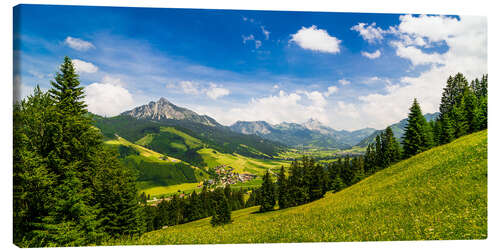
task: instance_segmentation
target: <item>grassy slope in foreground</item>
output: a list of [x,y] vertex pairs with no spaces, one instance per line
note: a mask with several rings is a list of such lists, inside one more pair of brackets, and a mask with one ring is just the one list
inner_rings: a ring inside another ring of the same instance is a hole
[[327,194],[325,198],[302,206],[261,214],[251,214],[259,209],[255,207],[233,212],[233,224],[212,228],[209,223],[209,218],[148,233],[137,240],[117,242],[119,244],[181,244],[214,243],[280,242],[409,240],[462,239],[483,239],[487,237],[487,131],[483,131],[460,138],[449,144],[435,148],[387,168],[336,194]]

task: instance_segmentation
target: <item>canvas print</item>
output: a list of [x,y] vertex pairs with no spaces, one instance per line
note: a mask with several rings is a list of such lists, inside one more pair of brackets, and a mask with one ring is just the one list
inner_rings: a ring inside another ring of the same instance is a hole
[[149,8],[39,5],[19,5],[14,7],[13,200],[13,244],[22,247],[255,243],[446,240],[487,239],[487,136],[488,110],[487,17],[420,13],[382,14],[360,13]]

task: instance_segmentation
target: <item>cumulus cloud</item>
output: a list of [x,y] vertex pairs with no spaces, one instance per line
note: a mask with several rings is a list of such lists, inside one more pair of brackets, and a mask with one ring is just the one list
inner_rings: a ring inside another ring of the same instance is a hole
[[174,82],[166,84],[165,88],[168,88],[181,91],[182,93],[190,95],[205,95],[211,99],[215,100],[219,98],[230,94],[230,90],[227,89],[222,86],[211,82],[207,84],[208,83],[203,83],[192,81],[181,81],[176,83]]
[[81,39],[68,36],[65,40],[64,43],[73,49],[80,51],[85,51],[92,48],[95,48],[93,44],[87,41],[85,41]]
[[380,50],[376,50],[375,52],[371,53],[363,51],[360,53],[364,56],[370,59],[375,59],[379,57],[380,57],[381,53]]
[[362,38],[370,43],[374,43],[383,39],[383,35],[385,31],[379,27],[376,27],[376,23],[375,22],[369,25],[365,23],[359,23],[351,28],[351,30],[357,31],[362,37]]
[[214,100],[218,99],[220,97],[224,96],[229,95],[230,91],[213,83],[211,83],[209,88],[205,92],[208,97]]
[[88,106],[88,111],[103,116],[115,116],[128,109],[133,108],[135,103],[132,94],[125,88],[117,84],[121,80],[110,77],[106,77],[100,82],[93,83],[85,87],[85,96],[84,100]]
[[293,34],[289,42],[293,42],[300,46],[300,47],[304,49],[322,52],[327,53],[331,53],[335,54],[340,52],[340,45],[341,41],[335,37],[329,35],[327,31],[323,29],[319,29],[314,25],[308,28],[304,27],[297,31],[297,33]]
[[181,81],[179,84],[179,86],[184,93],[187,94],[192,94],[196,95],[200,93],[199,88],[199,84],[195,82],[189,81]]
[[201,106],[193,108],[199,113],[203,113],[213,117],[223,124],[229,125],[239,120],[251,121],[264,120],[273,124],[277,124],[283,122],[292,122],[301,123],[310,118],[316,119],[324,123],[328,123],[329,118],[326,112],[328,104],[322,93],[317,91],[307,92],[309,91],[297,91],[288,93],[281,89],[278,93],[259,98],[252,98],[247,104],[228,109],[217,107],[209,107]]
[[76,59],[72,59],[72,62],[76,69],[77,73],[94,73],[98,71],[98,67],[93,64],[89,62],[86,62],[82,60]]
[[[400,16],[401,24],[396,28],[398,37],[391,44],[395,47],[397,55],[408,60],[414,65],[429,65],[429,69],[415,76],[401,77],[399,84],[387,85],[387,94],[372,94],[359,97],[361,103],[355,106],[365,119],[367,124],[380,128],[404,118],[407,114],[413,98],[417,98],[424,113],[438,111],[442,91],[449,76],[460,72],[464,73],[469,81],[475,78],[487,73],[487,28],[486,17],[463,16],[458,19],[453,17],[439,16],[430,16],[422,15],[417,17],[410,15]],[[419,47],[418,42],[422,47],[424,42],[429,49],[444,43],[450,48],[445,52],[441,54],[436,52],[426,53]],[[409,43],[408,37],[412,38]]]
[[328,97],[332,94],[338,92],[338,88],[335,86],[330,86],[325,94],[326,97]]
[[351,82],[345,79],[341,79],[337,81],[339,82],[339,83],[344,86],[350,84]]

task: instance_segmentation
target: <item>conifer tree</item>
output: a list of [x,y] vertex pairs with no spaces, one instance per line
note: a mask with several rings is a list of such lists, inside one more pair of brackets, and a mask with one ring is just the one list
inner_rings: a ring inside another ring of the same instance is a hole
[[382,169],[384,164],[384,161],[383,156],[384,158],[383,152],[381,139],[380,135],[377,135],[375,141],[375,163],[376,169]]
[[287,178],[285,174],[285,170],[283,166],[282,166],[277,180],[278,190],[278,201],[279,209],[283,209],[289,207],[289,192],[288,187],[289,187]]
[[231,223],[231,212],[228,201],[225,195],[223,189],[219,188],[214,191],[215,208],[215,212],[210,222],[212,226],[216,226]]
[[445,114],[440,121],[441,125],[440,144],[445,144],[451,142],[454,138],[454,134],[453,126],[452,126],[448,117],[449,116]]
[[261,197],[260,208],[260,212],[265,212],[273,210],[276,202],[275,197],[275,192],[274,185],[271,179],[271,177],[269,171],[267,171],[263,178],[263,182],[261,188]]
[[432,144],[432,139],[429,135],[430,128],[425,118],[422,114],[420,107],[416,99],[415,98],[410,110],[408,118],[408,123],[405,128],[405,132],[403,138],[403,143],[404,157],[407,158],[424,151],[428,149]]
[[468,127],[468,133],[472,133],[478,130],[479,125],[478,124],[478,103],[476,95],[475,95],[468,87],[464,93],[463,102],[463,109],[465,118],[468,124],[467,129]]
[[[19,209],[20,213],[14,215],[14,222],[19,231],[15,229],[15,243],[21,246],[39,247],[52,246],[75,246],[97,244],[108,236],[142,233],[144,226],[140,219],[143,212],[139,205],[134,179],[116,159],[114,154],[104,149],[100,133],[92,127],[90,119],[84,115],[88,113],[83,102],[83,88],[79,86],[78,76],[70,59],[66,57],[48,93],[44,94],[37,87],[35,94],[15,106],[14,113],[15,138],[14,151],[14,197],[19,196],[22,203],[14,202],[15,210]],[[30,192],[36,186],[37,191],[25,196],[26,191]]]
[[371,174],[375,172],[376,170],[376,160],[375,149],[373,143],[370,143],[367,147],[366,152],[364,156],[364,170],[366,174]]

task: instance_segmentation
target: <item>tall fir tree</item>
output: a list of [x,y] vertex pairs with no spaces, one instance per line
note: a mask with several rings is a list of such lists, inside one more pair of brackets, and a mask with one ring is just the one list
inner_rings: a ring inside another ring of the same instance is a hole
[[407,158],[424,151],[432,146],[432,138],[429,134],[430,128],[425,118],[422,114],[420,107],[416,99],[415,98],[410,110],[408,118],[408,123],[405,128],[405,132],[403,138],[403,154],[404,158]]
[[393,163],[398,162],[401,157],[401,151],[399,143],[396,139],[391,128],[392,127],[387,127],[382,135],[382,146],[383,150],[382,151],[384,166],[383,165],[384,168],[388,166]]
[[224,192],[221,188],[217,188],[214,192],[215,208],[215,212],[210,222],[212,226],[217,226],[226,224],[231,223],[231,210],[229,206],[229,203]]
[[278,201],[279,209],[283,209],[289,207],[290,205],[289,196],[289,192],[288,187],[289,189],[288,181],[286,175],[285,170],[283,166],[281,166],[280,172],[278,176],[277,182],[278,190]]
[[275,196],[275,191],[274,184],[271,178],[269,171],[267,171],[263,178],[263,181],[261,189],[261,197],[260,212],[272,211],[273,210],[276,203]]
[[[15,222],[21,231],[15,230],[15,243],[21,246],[32,247],[59,246],[74,246],[97,244],[108,236],[142,233],[144,227],[139,218],[142,214],[138,201],[133,178],[118,162],[113,154],[103,148],[102,136],[92,126],[83,102],[83,88],[79,86],[78,76],[70,59],[66,57],[48,93],[42,93],[38,87],[34,95],[15,105],[14,114],[15,136],[14,153],[14,197],[19,196],[23,204],[14,203],[15,209],[19,208],[22,215],[32,217],[22,222],[15,213]],[[34,184],[39,185],[37,194],[25,195],[26,191],[32,189]],[[114,189],[104,191],[106,182]],[[113,195],[119,195],[120,199],[114,199]]]

